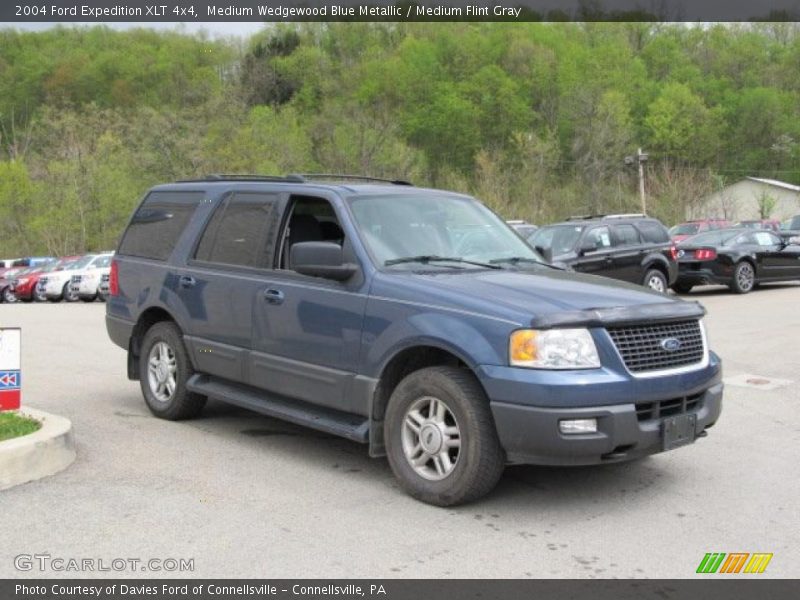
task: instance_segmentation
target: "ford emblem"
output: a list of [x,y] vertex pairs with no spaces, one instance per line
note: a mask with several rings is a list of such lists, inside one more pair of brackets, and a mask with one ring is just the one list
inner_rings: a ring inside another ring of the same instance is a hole
[[675,338],[667,338],[662,340],[660,344],[663,349],[668,352],[674,352],[680,349],[682,345],[682,343],[679,339]]

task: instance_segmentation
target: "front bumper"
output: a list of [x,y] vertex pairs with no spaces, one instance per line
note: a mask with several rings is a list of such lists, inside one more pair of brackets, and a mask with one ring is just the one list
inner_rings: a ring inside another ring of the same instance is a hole
[[[663,451],[662,418],[646,408],[651,406],[673,406],[685,398],[689,399],[677,413],[672,409],[663,416],[690,413],[695,415],[695,437],[703,437],[706,429],[714,424],[720,416],[722,396],[721,366],[718,358],[711,353],[708,366],[697,370],[661,377],[641,379],[605,368],[591,371],[543,371],[483,366],[479,368],[479,378],[487,392],[500,441],[510,463],[553,465],[587,465],[628,460]],[[590,434],[561,434],[558,424],[561,419],[597,418],[597,432]]]

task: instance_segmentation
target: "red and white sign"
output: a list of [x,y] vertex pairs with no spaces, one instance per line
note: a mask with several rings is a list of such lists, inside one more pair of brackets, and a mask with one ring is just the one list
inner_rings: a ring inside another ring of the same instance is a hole
[[21,330],[17,328],[0,328],[0,410],[11,410],[20,408],[21,396]]

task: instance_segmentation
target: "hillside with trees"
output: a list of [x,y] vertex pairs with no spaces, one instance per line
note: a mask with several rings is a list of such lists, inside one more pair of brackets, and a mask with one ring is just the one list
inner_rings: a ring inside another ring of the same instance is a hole
[[145,30],[116,31],[106,28],[60,28],[28,33],[0,29],[0,255],[59,254],[113,248],[129,214],[143,192],[156,183],[217,172],[234,173],[341,172],[397,178],[474,193],[505,216],[543,223],[576,213],[638,210],[636,172],[623,161],[640,146],[651,154],[646,173],[649,212],[669,223],[680,219],[694,201],[726,183],[750,174],[800,183],[800,38],[796,24],[688,26],[684,24],[628,23],[551,24],[411,23],[405,24],[333,23],[267,27],[247,40]]

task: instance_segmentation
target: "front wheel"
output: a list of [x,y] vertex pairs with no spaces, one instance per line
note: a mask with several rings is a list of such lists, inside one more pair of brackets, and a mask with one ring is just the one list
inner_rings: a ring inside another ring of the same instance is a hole
[[664,274],[659,269],[649,269],[646,273],[644,279],[644,285],[653,290],[662,293],[666,293],[668,286],[667,280]]
[[6,287],[3,291],[2,296],[2,301],[6,303],[13,303],[17,302],[18,298],[14,292],[10,287]]
[[179,420],[194,417],[200,413],[206,402],[206,397],[187,391],[186,384],[193,371],[189,358],[185,348],[180,330],[175,323],[164,321],[155,324],[148,330],[143,339],[139,364],[139,375],[142,392],[147,406],[155,416],[170,420]]
[[46,293],[45,293],[44,289],[36,285],[33,291],[33,300],[36,302],[43,302],[47,301]]
[[732,283],[730,285],[731,290],[739,294],[745,294],[751,292],[755,285],[755,271],[753,265],[747,261],[742,261],[737,264],[734,270],[733,279]]
[[440,506],[451,506],[475,500],[485,495],[495,487],[504,469],[505,457],[496,432],[488,401],[479,383],[469,371],[454,367],[430,367],[412,373],[400,382],[390,397],[384,424],[384,436],[389,463],[400,484],[411,496],[428,503]]

